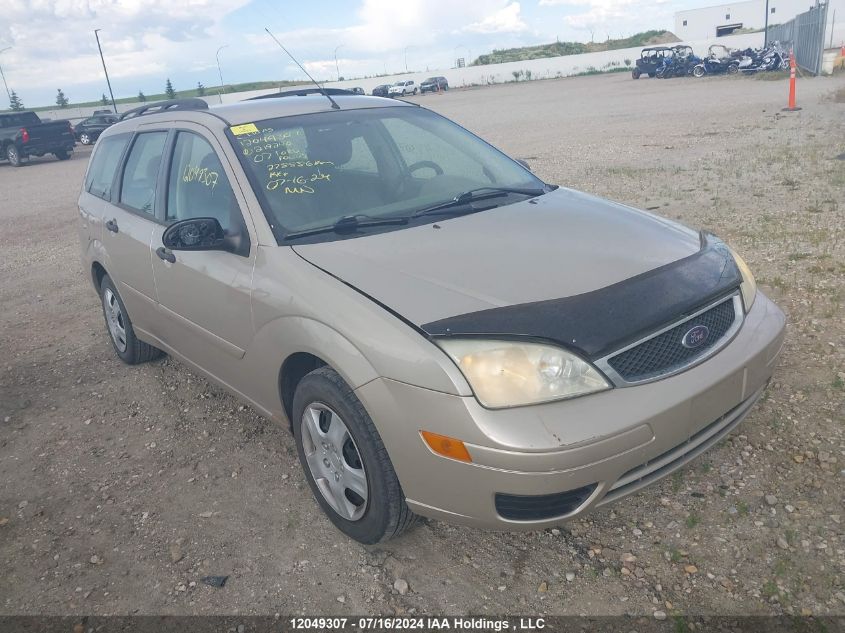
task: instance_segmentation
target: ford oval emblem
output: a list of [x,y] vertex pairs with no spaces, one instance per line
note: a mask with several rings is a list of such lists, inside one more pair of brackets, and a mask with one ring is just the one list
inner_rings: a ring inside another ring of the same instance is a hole
[[709,335],[709,329],[703,325],[697,325],[686,332],[681,340],[683,346],[692,349],[699,347],[706,341]]

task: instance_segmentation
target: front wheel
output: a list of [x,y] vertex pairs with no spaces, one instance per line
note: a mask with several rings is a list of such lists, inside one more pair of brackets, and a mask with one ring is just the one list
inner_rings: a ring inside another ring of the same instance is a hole
[[692,70],[692,73],[694,77],[699,78],[703,77],[705,74],[705,70],[703,66],[696,65]]
[[641,73],[639,69],[635,68],[632,71],[632,78],[636,80],[637,78],[638,80],[641,75]]
[[70,158],[70,153],[66,150],[59,150],[55,152],[54,153],[55,157],[60,161],[67,160]]
[[412,94],[415,95],[417,95],[418,91],[415,87]]
[[79,139],[80,143],[84,145],[87,145],[91,144],[92,140],[91,136],[87,133],[84,133],[80,134]]
[[370,417],[353,391],[332,368],[325,366],[315,370],[303,378],[295,392],[293,408],[293,430],[298,453],[306,478],[321,509],[339,530],[354,540],[366,544],[382,542],[397,536],[416,522],[417,518],[406,505],[404,495],[384,445]]
[[727,74],[732,75],[737,74],[739,70],[738,65],[734,64],[730,64],[727,69]]

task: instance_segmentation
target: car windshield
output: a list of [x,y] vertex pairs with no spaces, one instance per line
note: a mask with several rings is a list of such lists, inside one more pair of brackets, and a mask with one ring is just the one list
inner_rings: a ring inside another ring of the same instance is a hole
[[[443,117],[423,108],[399,106],[325,112],[258,121],[230,128],[229,135],[278,241],[283,244],[288,236],[321,227],[330,227],[343,218],[364,217],[369,222],[409,217],[409,224],[435,221],[434,216],[412,214],[452,201],[462,194],[476,189],[497,188],[541,190],[546,185],[524,167],[463,128]],[[484,209],[525,200],[524,195],[501,193],[493,200],[485,200]],[[338,238],[328,233],[319,237],[321,241]],[[402,228],[381,226],[379,230]]]

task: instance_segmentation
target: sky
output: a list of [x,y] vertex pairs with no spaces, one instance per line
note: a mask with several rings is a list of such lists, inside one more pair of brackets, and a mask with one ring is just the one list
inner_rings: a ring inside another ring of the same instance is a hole
[[412,0],[313,0],[302,2],[275,0],[4,0],[0,16],[0,50],[0,65],[10,86],[28,107],[54,104],[58,87],[74,102],[98,99],[107,89],[93,30],[97,27],[116,98],[163,92],[167,77],[177,90],[220,84],[216,56],[218,52],[224,83],[305,78],[300,70],[278,48],[264,31],[267,26],[319,81],[337,79],[337,67],[345,78],[405,71],[424,71],[452,67],[456,57],[472,58],[495,49],[565,40],[586,41],[621,37],[649,29],[672,29],[674,11],[711,4],[705,0]]

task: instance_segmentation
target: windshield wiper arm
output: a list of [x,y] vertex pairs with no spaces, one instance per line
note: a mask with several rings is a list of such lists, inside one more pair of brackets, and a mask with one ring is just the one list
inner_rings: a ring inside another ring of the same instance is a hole
[[331,225],[324,226],[290,232],[284,235],[285,240],[332,232],[340,234],[351,232],[357,229],[379,226],[392,225],[401,225],[409,223],[408,217],[394,217],[376,218],[362,214],[343,216]]
[[450,200],[427,207],[416,211],[409,217],[413,218],[467,204],[476,201],[505,196],[512,193],[525,195],[531,197],[543,195],[546,191],[541,188],[494,187],[490,186],[487,187],[481,187],[460,193]]

